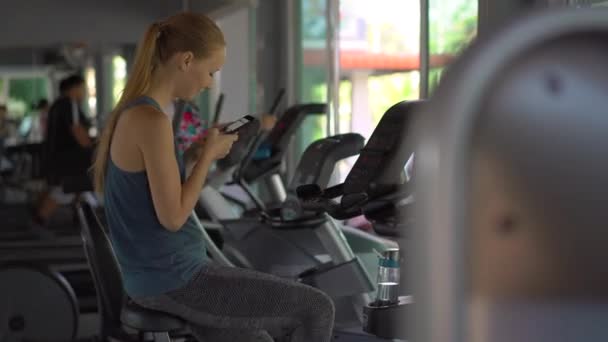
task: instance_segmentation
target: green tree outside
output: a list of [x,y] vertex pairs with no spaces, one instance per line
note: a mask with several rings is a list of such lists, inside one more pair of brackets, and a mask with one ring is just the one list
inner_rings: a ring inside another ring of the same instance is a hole
[[10,113],[13,118],[21,118],[29,113],[35,104],[42,98],[46,98],[48,93],[46,78],[38,77],[32,78],[20,78],[10,79],[9,84],[9,109]]
[[[431,0],[429,4],[429,50],[431,55],[437,55],[442,54],[456,56],[473,41],[477,34],[478,12],[478,0]],[[444,68],[434,68],[429,71],[429,90],[432,92],[440,82]]]
[[[431,0],[429,12],[429,42],[431,54],[458,55],[475,37],[477,32],[478,0]],[[370,105],[369,109],[373,124],[377,124],[385,111],[398,101],[419,99],[419,72],[413,71],[371,76],[368,81]],[[325,0],[301,0],[301,42],[316,43],[325,39]],[[317,66],[301,66],[301,101],[306,102],[327,102],[327,90],[325,68]],[[326,117],[316,117],[305,120],[298,142],[301,151],[314,140],[324,137],[326,133]],[[400,37],[397,31],[389,22],[377,28],[380,32],[379,39],[387,43],[382,45],[389,53],[402,53],[408,49],[404,43],[407,37]],[[340,121],[350,121],[351,105],[350,81],[346,80],[340,84]],[[434,89],[441,79],[443,68],[434,68],[429,71],[429,89]]]

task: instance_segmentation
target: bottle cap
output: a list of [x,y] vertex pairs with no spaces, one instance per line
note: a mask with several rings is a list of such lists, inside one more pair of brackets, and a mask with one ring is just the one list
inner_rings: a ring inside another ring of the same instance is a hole
[[379,260],[379,265],[385,267],[389,267],[394,268],[399,267],[399,249],[397,248],[391,248],[382,252],[380,257]]

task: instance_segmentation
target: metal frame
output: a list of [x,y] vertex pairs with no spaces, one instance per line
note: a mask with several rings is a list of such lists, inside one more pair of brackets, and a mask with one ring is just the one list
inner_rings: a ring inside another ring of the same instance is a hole
[[326,0],[326,45],[328,69],[327,86],[327,96],[329,107],[327,115],[327,132],[326,136],[332,136],[339,133],[339,98],[340,76],[340,59],[339,30],[340,26],[339,11],[340,0]]
[[73,329],[70,333],[71,337],[74,338],[78,335],[79,323],[78,300],[73,288],[63,274],[54,269],[51,265],[44,265],[43,263],[31,262],[19,262],[0,263],[0,271],[13,269],[16,270],[23,269],[42,274],[57,285],[61,289],[72,304]]
[[[300,100],[301,91],[300,86],[301,81],[300,77],[301,69],[301,43],[299,42],[301,37],[301,0],[283,0],[286,2],[285,9],[285,24],[286,28],[284,57],[286,61],[285,70],[287,75],[285,87],[286,89],[286,98],[288,104],[293,104]],[[295,157],[297,148],[292,139],[286,159],[287,179],[293,178],[298,161]]]
[[257,16],[258,0],[249,1],[248,12],[248,60],[249,68],[248,82],[249,86],[248,93],[248,99],[249,111],[254,114],[257,110],[257,47],[258,43],[257,36]]
[[469,277],[466,257],[468,249],[467,237],[470,207],[468,201],[470,191],[469,180],[470,149],[475,124],[486,93],[499,69],[530,49],[546,41],[576,32],[586,32],[596,30],[608,31],[607,11],[591,8],[574,11],[567,9],[548,11],[544,14],[525,19],[511,25],[499,35],[478,40],[451,69],[435,92],[434,100],[422,108],[420,115],[421,120],[414,131],[418,133],[415,172],[419,177],[416,184],[418,197],[415,211],[419,214],[417,227],[411,238],[416,242],[409,274],[415,282],[414,289],[416,315],[412,315],[413,341],[446,342],[446,341],[463,342],[469,340],[466,335],[469,324],[467,289]]
[[430,59],[429,26],[429,0],[420,0],[420,22],[419,65],[419,72],[420,76],[419,87],[419,99],[427,99],[429,95],[429,69]]
[[[569,5],[579,5],[598,6],[606,6],[608,5],[608,1],[604,0],[561,0],[562,2],[566,1]],[[552,1],[556,1],[558,0],[554,0]],[[547,0],[550,1],[552,0]]]

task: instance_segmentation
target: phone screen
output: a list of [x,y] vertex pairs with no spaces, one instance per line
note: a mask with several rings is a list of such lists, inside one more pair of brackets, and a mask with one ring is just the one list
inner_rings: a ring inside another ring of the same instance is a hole
[[250,122],[254,120],[252,116],[247,115],[231,123],[223,129],[223,132],[229,134],[236,132],[238,129]]
[[404,167],[404,169],[406,177],[406,181],[409,182],[413,176],[414,160],[414,153],[412,153],[412,154],[409,158]]

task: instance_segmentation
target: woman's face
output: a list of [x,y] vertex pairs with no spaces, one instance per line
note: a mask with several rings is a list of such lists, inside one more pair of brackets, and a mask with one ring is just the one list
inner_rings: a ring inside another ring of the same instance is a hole
[[188,52],[178,56],[179,69],[176,85],[176,92],[175,97],[190,100],[194,99],[200,92],[210,87],[213,82],[213,75],[224,65],[226,51],[224,47],[215,50],[206,58],[198,59],[194,57],[192,53]]

